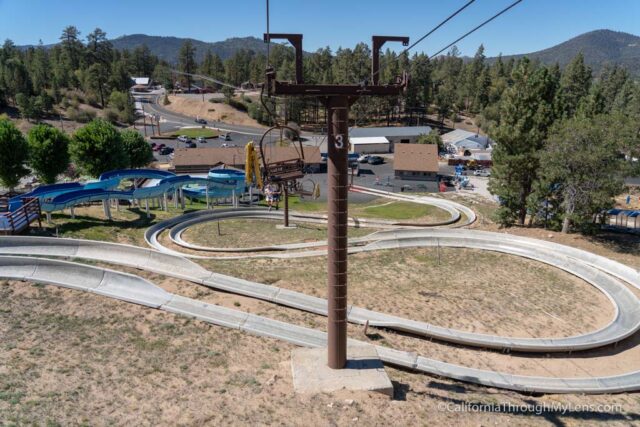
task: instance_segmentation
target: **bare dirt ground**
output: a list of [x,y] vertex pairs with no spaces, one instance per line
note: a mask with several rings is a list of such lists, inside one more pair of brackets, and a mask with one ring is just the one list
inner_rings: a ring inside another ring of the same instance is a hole
[[[480,333],[525,337],[565,336],[598,329],[613,319],[614,311],[606,297],[590,285],[573,276],[546,265],[516,257],[476,250],[416,248],[403,250],[389,250],[351,255],[349,266],[349,298],[351,303],[365,308],[432,323],[440,326]],[[325,264],[314,259],[297,259],[287,260],[262,259],[242,261],[210,261],[205,263],[213,271],[322,297],[326,297]]]
[[[387,368],[395,388],[394,401],[369,393],[348,393],[297,395],[292,390],[289,354],[293,346],[270,339],[255,337],[165,313],[80,292],[19,282],[0,283],[0,296],[5,302],[0,313],[0,419],[4,424],[91,425],[263,425],[268,424],[291,425],[529,425],[533,424],[571,425],[600,421],[625,425],[638,419],[638,395],[592,396],[530,396],[459,383],[443,379]],[[554,412],[537,415],[517,409],[520,405],[545,404],[579,404],[586,401],[592,404],[621,405],[615,408],[580,409],[563,414]],[[515,404],[503,413],[448,412],[467,404]],[[199,291],[185,287],[183,291],[188,294]],[[237,300],[234,307],[248,309]],[[350,334],[364,338],[357,329]]]
[[[303,396],[293,393],[289,363],[292,346],[272,339],[259,338],[158,311],[79,292],[21,282],[0,282],[0,424],[193,425],[248,424],[315,425],[562,425],[607,424],[630,425],[640,422],[640,396],[636,393],[607,396],[533,396],[481,387],[387,367],[395,389],[394,401],[376,395],[343,393]],[[536,262],[497,253],[442,248],[365,253],[350,257],[350,303],[465,330],[526,336],[559,336],[600,327],[613,315],[607,300],[588,284],[568,274]],[[424,356],[473,367],[533,375],[589,376],[615,374],[637,369],[640,358],[639,334],[613,347],[571,355],[504,354],[461,347],[370,328],[366,336],[361,326],[349,325],[349,336],[376,344],[415,351]],[[303,260],[211,261],[203,264],[214,270],[324,297],[324,259]],[[118,266],[121,271],[137,274],[172,292],[224,306],[322,330],[327,322],[323,317],[208,289],[198,285]],[[141,237],[148,222],[135,212],[120,211],[116,226],[103,221],[98,208],[76,209],[77,219],[66,229],[64,215],[56,218],[62,234],[143,245]],[[505,231],[579,247],[640,268],[640,244],[632,237],[605,234],[596,238],[560,234],[537,229],[514,228]],[[551,410],[535,415],[517,405],[592,404],[563,413]],[[479,200],[471,206],[482,214],[475,227],[501,232],[487,218],[492,206]],[[515,404],[485,412],[456,411],[462,404]],[[601,403],[620,407],[596,407]],[[158,218],[173,214],[157,212]]]
[[222,121],[236,125],[243,125],[257,127],[264,127],[253,119],[249,117],[247,113],[238,110],[224,103],[212,103],[207,101],[203,102],[199,99],[177,95],[169,95],[170,104],[163,107],[171,111],[194,117],[198,117],[213,121]]

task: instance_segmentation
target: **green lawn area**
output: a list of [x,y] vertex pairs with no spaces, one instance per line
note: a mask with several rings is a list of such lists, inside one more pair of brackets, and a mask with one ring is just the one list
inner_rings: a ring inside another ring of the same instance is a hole
[[[276,228],[283,221],[267,220],[235,219],[220,221],[220,235],[218,235],[218,223],[213,221],[196,225],[185,232],[183,237],[186,241],[203,246],[214,247],[241,248],[282,244],[287,243],[296,243],[327,240],[327,227],[323,224],[316,224],[293,221],[297,228],[285,229]],[[359,237],[370,234],[377,230],[370,228],[353,228],[349,227],[348,232],[349,237]]]
[[[433,221],[444,220],[450,218],[447,212],[436,207],[408,202],[396,201],[389,201],[388,199],[380,198],[369,202],[363,203],[349,203],[349,215],[364,218],[373,218],[391,220],[418,220],[420,219]],[[319,213],[326,213],[326,201],[301,200],[295,196],[290,198],[289,203],[290,209],[298,212]]]
[[[147,245],[144,239],[144,231],[153,224],[166,219],[177,216],[184,212],[180,209],[175,209],[172,203],[169,203],[169,210],[165,212],[157,208],[150,209],[151,218],[147,218],[144,208],[132,208],[121,206],[119,210],[111,209],[113,220],[109,221],[105,217],[101,206],[97,205],[76,208],[74,220],[67,211],[63,212],[56,212],[52,214],[53,225],[48,225],[43,217],[42,223],[45,228],[42,235],[56,235],[56,229],[58,237],[74,238],[123,243],[146,247]],[[205,203],[186,204],[186,212],[194,210],[204,209]]]
[[416,219],[427,216],[439,217],[444,213],[443,219],[447,217],[446,213],[440,209],[432,206],[400,201],[389,202],[369,206],[357,207],[354,214],[361,217],[374,218],[380,218],[392,220],[405,220]]
[[[144,208],[121,206],[119,212],[112,208],[113,221],[107,221],[100,205],[75,208],[76,218],[72,219],[67,211],[53,213],[53,226],[46,226],[46,220],[42,222],[47,228],[45,235],[57,234],[61,237],[65,237],[126,243],[142,246],[146,246],[144,235],[146,228],[159,221],[185,213],[180,209],[174,209],[173,203],[169,203],[169,211],[165,212],[157,208],[151,208],[151,218],[147,218]],[[299,223],[296,230],[277,230],[274,223],[267,221],[226,220],[221,223],[224,237],[217,236],[217,225],[195,227],[189,234],[194,235],[193,231],[202,230],[199,237],[194,236],[192,242],[213,246],[232,246],[239,247],[326,239],[326,227],[322,225]],[[350,203],[348,215],[363,218],[374,218],[392,220],[410,220],[420,222],[431,222],[449,218],[446,212],[434,207],[406,202],[390,202],[385,199],[378,199],[365,203]],[[326,213],[326,201],[302,200],[293,195],[289,204],[292,211],[322,214]],[[186,202],[186,212],[205,209],[205,203],[201,201]],[[373,229],[350,229],[349,233],[352,238],[371,233]],[[280,210],[284,209],[281,202]]]
[[207,128],[187,128],[185,129],[181,129],[170,134],[170,136],[177,137],[183,135],[193,138],[196,138],[202,136],[208,138],[213,138],[219,136],[219,131],[213,129]]

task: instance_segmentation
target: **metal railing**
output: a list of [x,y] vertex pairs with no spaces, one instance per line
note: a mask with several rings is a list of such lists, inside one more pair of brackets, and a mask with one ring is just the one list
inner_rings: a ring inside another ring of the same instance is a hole
[[[6,212],[0,213],[0,234],[17,234],[23,231],[29,227],[30,223],[37,220],[40,228],[41,226],[41,211],[39,199],[34,197],[25,197],[21,199],[22,201],[22,206],[12,212],[8,212],[8,197],[6,202],[7,206]],[[0,209],[2,206],[0,203]]]

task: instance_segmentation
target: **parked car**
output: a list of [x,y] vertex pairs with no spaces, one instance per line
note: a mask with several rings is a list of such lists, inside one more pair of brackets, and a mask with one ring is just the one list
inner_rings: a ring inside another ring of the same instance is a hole
[[358,163],[367,163],[368,161],[371,156],[370,155],[362,154],[364,155],[360,155],[357,160]]
[[200,118],[196,118],[195,121],[197,123],[205,125],[207,124],[207,121],[204,119]]
[[205,137],[201,136],[197,138],[197,142],[202,143],[207,143],[207,141]]
[[474,176],[488,177],[492,175],[491,174],[490,170],[484,169],[479,169],[474,171]]
[[185,135],[182,135],[177,138],[178,141],[185,143],[191,142],[191,138]]
[[367,161],[369,164],[374,165],[379,165],[384,163],[384,158],[380,156],[370,156]]
[[219,138],[224,141],[231,141],[231,137],[229,133],[224,133],[219,135]]
[[157,144],[155,142],[151,142],[150,145],[150,147],[153,149],[151,150],[155,149],[155,148]]
[[171,147],[164,147],[160,150],[160,154],[162,155],[166,155],[170,154],[174,152],[174,149]]
[[160,151],[167,146],[163,143],[159,143],[161,144],[152,145],[152,150],[155,151]]
[[187,144],[187,148],[197,148],[197,144],[193,142],[191,142]]

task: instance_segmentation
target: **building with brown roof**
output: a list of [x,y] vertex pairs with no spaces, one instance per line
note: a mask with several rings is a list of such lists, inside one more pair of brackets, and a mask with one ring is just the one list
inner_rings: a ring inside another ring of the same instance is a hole
[[398,144],[395,146],[394,163],[395,178],[406,180],[437,180],[439,168],[438,161],[438,149],[436,144]]
[[[207,173],[211,168],[218,167],[223,165],[240,169],[244,169],[245,165],[245,152],[243,147],[203,147],[199,148],[180,148],[175,150],[172,165],[172,169],[175,173],[180,174]],[[298,151],[295,147],[290,146],[286,147],[265,147],[265,155],[268,163],[277,162],[287,160],[296,159],[300,157]],[[303,147],[305,165],[312,171],[319,170],[323,162],[320,152],[319,147]]]

